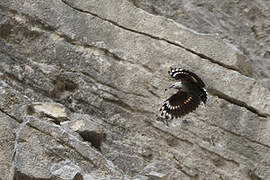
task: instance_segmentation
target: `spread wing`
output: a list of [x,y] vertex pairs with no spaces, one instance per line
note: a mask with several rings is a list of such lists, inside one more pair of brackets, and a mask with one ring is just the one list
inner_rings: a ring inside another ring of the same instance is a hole
[[191,112],[196,109],[199,105],[201,100],[200,99],[198,96],[190,94],[186,92],[182,91],[179,90],[176,94],[172,95],[171,97],[166,100],[160,109],[161,113],[161,116],[163,116],[167,119],[171,119],[180,117],[185,115]]
[[179,80],[180,80],[184,83],[188,83],[192,82],[197,84],[199,87],[204,88],[205,86],[204,82],[194,73],[187,70],[182,69],[178,68],[171,68],[170,72],[169,70],[168,72],[171,77],[176,79]]

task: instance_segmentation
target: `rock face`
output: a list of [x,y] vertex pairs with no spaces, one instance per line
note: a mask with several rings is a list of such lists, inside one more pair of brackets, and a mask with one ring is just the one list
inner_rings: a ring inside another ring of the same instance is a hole
[[252,62],[254,71],[253,73],[253,77],[262,83],[270,90],[270,48],[269,50],[270,44],[270,1],[252,0],[240,0],[232,1],[214,0],[216,1],[208,0],[201,1],[193,0],[129,0],[136,6],[143,9],[152,14],[164,16],[182,24],[200,33],[213,34],[218,34],[219,37],[232,44],[242,51]]
[[[19,180],[30,179],[77,180],[86,179],[199,179],[270,179],[270,95],[269,90],[252,78],[252,64],[241,52],[230,46],[215,36],[198,34],[167,18],[150,14],[136,7],[132,2],[124,0],[76,0],[21,1],[9,0],[1,0],[0,5],[0,136],[1,143],[0,156],[1,179],[15,179]],[[172,120],[167,127],[159,121],[158,110],[163,101],[173,92],[163,92],[172,82],[167,73],[169,67],[179,67],[188,69],[199,75],[207,85],[209,99],[205,106],[201,106],[194,112],[180,119]]]

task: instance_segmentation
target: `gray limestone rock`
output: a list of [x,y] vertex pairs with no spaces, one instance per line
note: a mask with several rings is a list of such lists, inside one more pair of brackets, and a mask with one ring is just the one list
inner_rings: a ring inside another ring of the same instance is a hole
[[[0,139],[1,144],[0,157],[1,179],[51,179],[55,180],[130,179],[260,179],[270,179],[270,91],[254,78],[250,56],[240,51],[222,40],[222,36],[200,34],[171,19],[146,12],[135,6],[148,5],[147,1],[115,0],[86,1],[54,0],[43,1],[39,0],[1,0],[0,5]],[[167,73],[170,67],[186,68],[196,73],[203,79],[207,86],[208,98],[206,105],[202,105],[195,111],[181,118],[170,121],[167,127],[160,120],[158,108],[173,92],[163,91],[173,82]],[[179,7],[191,7],[193,0],[189,4],[183,4]]]
[[92,144],[91,145],[99,150],[102,150],[100,149],[101,147],[103,142],[106,138],[106,134],[104,133],[105,131],[103,130],[102,121],[94,117],[88,116],[90,115],[82,114],[75,113],[70,116],[71,121],[68,121],[61,123],[62,127],[64,127],[78,133],[83,140],[88,142]]
[[[230,1],[217,0],[213,1],[209,0],[200,1],[194,0],[130,0],[136,7],[143,9],[152,14],[166,17],[182,24],[192,29],[198,33],[213,35],[213,36],[217,35],[228,44],[230,44],[242,51],[244,55],[248,58],[253,67],[253,77],[262,83],[270,90],[269,83],[262,79],[270,79],[270,74],[269,70],[270,66],[269,60],[270,50],[269,52],[270,42],[269,32],[270,28],[270,1],[252,0]],[[237,65],[241,66],[243,65],[239,64]]]
[[1,176],[0,178],[3,179],[11,180],[13,175],[13,161],[16,138],[16,130],[20,124],[6,114],[2,112],[0,112],[0,138],[1,136],[0,145],[0,168]]

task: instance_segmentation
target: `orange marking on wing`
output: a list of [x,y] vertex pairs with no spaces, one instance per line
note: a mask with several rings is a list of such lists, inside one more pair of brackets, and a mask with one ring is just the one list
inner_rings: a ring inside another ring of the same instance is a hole
[[193,97],[189,97],[188,99],[184,101],[184,104],[186,104],[190,102],[192,98]]
[[195,83],[199,82],[196,80],[196,78],[195,78],[192,76],[191,76]]

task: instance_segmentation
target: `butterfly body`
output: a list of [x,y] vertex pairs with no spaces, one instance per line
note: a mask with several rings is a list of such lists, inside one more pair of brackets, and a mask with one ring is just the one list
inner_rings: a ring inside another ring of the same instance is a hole
[[171,77],[179,81],[171,85],[169,88],[177,89],[178,91],[165,101],[160,109],[162,113],[160,114],[166,118],[164,119],[169,119],[178,118],[187,114],[191,112],[197,108],[199,106],[200,102],[206,103],[207,99],[207,95],[205,89],[205,85],[203,81],[194,73],[187,70],[185,70],[177,68],[173,68],[168,72]]

